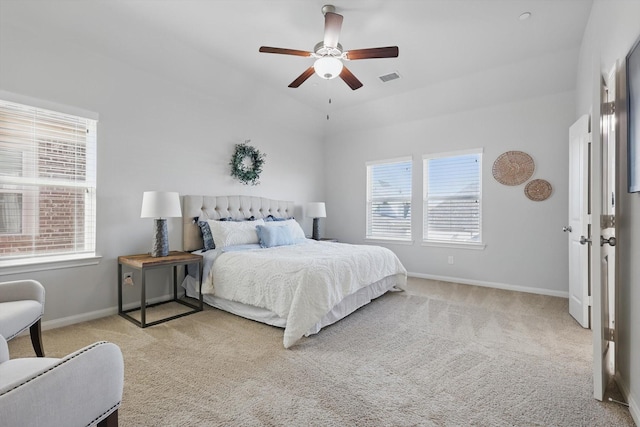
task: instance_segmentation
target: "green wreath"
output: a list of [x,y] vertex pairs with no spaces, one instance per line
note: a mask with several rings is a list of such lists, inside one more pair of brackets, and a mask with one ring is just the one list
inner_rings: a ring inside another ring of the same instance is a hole
[[234,153],[230,162],[231,170],[231,175],[239,180],[246,185],[257,185],[261,182],[258,181],[266,155],[262,153],[253,147],[246,144],[251,141],[247,139],[244,143],[236,144]]

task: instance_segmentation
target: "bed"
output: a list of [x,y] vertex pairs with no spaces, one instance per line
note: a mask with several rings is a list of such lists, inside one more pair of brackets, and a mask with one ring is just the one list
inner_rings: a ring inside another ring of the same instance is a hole
[[[288,349],[304,336],[316,334],[324,327],[334,323],[387,292],[401,290],[406,282],[406,270],[393,252],[383,247],[368,245],[354,245],[306,239],[294,216],[294,203],[249,196],[209,196],[185,195],[183,206],[183,250],[203,255],[202,287],[203,301],[209,305],[240,316],[284,329],[283,344]],[[188,296],[198,298],[198,284],[194,274],[188,274],[182,284]],[[209,227],[202,228],[205,222]]]

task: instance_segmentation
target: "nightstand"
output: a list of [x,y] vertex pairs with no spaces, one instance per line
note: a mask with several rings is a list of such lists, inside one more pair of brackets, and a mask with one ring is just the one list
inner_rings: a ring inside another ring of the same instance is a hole
[[[203,310],[203,298],[201,290],[202,284],[202,256],[180,251],[171,251],[168,256],[162,257],[153,257],[148,254],[131,255],[118,257],[118,314],[133,323],[142,328],[155,325],[170,320],[188,315]],[[172,267],[173,271],[173,299],[152,304],[147,305],[146,300],[146,272],[151,269],[163,268]],[[184,265],[185,267],[190,264],[197,264],[197,280],[199,288],[199,305],[194,305],[184,300],[178,299],[177,286],[177,270],[178,266]],[[123,265],[141,272],[141,300],[140,307],[124,310],[122,296]],[[152,307],[172,302],[175,302],[193,309],[193,310],[168,317],[148,323],[146,321],[146,308]],[[140,309],[140,321],[127,314]]]

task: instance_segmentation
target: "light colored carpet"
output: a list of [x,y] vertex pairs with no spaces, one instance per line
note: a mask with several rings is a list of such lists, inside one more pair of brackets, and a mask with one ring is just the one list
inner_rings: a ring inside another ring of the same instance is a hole
[[[125,360],[125,391],[120,413],[120,426],[308,426],[539,426],[630,426],[634,424],[626,408],[616,404],[598,402],[592,398],[591,334],[569,318],[566,299],[411,279],[407,293],[389,293],[336,324],[286,350],[282,345],[282,330],[211,309],[142,330],[118,315],[42,333],[47,356],[59,357],[98,340],[112,341],[121,347]],[[11,357],[31,357],[33,353],[28,336],[10,341]]]

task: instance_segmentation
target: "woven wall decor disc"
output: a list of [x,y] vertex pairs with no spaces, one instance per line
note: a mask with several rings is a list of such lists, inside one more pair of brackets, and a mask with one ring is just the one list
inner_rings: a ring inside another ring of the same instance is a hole
[[524,152],[520,151],[509,151],[498,156],[493,165],[492,172],[495,179],[502,184],[512,186],[519,185],[527,181],[533,174],[535,168],[535,164],[531,156]]
[[536,179],[531,181],[526,185],[524,190],[525,194],[530,200],[535,201],[543,201],[549,198],[552,192],[552,188],[551,184],[547,181],[543,179]]

